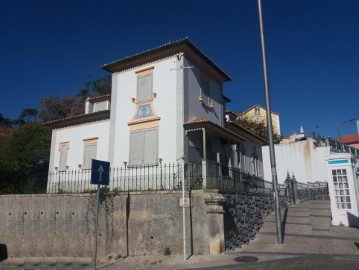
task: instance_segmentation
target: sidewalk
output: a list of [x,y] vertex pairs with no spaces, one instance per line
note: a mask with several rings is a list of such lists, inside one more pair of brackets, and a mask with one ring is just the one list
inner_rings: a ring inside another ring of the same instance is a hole
[[[159,256],[130,257],[114,261],[105,261],[100,263],[98,269],[114,270],[121,269],[166,269],[172,270],[177,269],[359,269],[359,228],[335,227],[330,226],[330,208],[329,201],[310,201],[291,206],[282,212],[282,227],[284,244],[277,244],[277,237],[274,213],[266,218],[263,226],[254,240],[237,251],[229,252],[218,256],[202,255],[192,256],[184,262],[183,256]],[[9,259],[0,263],[0,269],[52,269],[94,269],[90,259],[81,260],[74,258],[61,258],[55,259],[34,258],[30,259]]]

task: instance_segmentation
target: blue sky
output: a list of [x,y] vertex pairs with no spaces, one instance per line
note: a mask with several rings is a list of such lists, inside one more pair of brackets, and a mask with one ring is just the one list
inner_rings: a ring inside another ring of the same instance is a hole
[[[224,92],[232,101],[228,108],[239,113],[256,103],[264,105],[264,95],[257,4],[257,0],[215,1],[173,1],[165,0],[152,1],[88,0],[84,1],[4,0],[0,2],[0,113],[9,118],[16,118],[24,108],[38,108],[42,97],[52,95],[67,96],[76,94],[87,80],[107,74],[100,69],[100,65],[186,36],[232,77],[232,81],[225,84]],[[359,0],[262,0],[272,109],[280,114],[282,133],[286,134],[304,127],[305,132],[317,131],[323,135],[337,137],[337,123],[355,117],[359,118]],[[341,134],[356,133],[355,122],[341,125]]]

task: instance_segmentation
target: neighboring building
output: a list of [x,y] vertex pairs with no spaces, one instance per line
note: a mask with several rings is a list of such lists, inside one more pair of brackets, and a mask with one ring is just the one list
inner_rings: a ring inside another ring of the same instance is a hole
[[238,134],[245,139],[244,141],[234,147],[231,152],[233,156],[231,159],[233,162],[232,166],[238,167],[243,171],[263,178],[264,174],[263,167],[262,146],[269,144],[266,140],[258,136],[242,127],[238,125],[236,121],[237,115],[233,112],[226,110],[226,122],[225,124],[228,129]]
[[[307,137],[304,139],[296,140],[289,142],[277,144],[274,145],[276,161],[278,183],[283,183],[288,173],[296,177],[297,181],[305,183],[307,182],[328,181],[327,166],[325,158],[331,154],[340,152],[340,145],[333,141],[327,139],[319,141]],[[270,162],[269,147],[264,145],[262,148],[263,155],[264,175],[264,179],[270,181],[272,177],[272,174]],[[345,151],[352,154],[355,159],[359,160],[359,150],[348,146]]]
[[[241,113],[238,113],[238,117],[242,118],[246,118],[250,120],[252,120],[256,122],[262,122],[266,123],[266,117],[267,113],[265,108],[260,105],[256,104],[248,109]],[[280,124],[280,118],[278,113],[272,112],[271,113],[272,122],[273,128],[273,132],[279,135],[280,136],[281,135]]]
[[[102,68],[112,73],[112,95],[87,99],[85,114],[48,123],[53,128],[49,172],[91,168],[91,159],[109,160],[113,168],[124,166],[128,169],[165,164],[197,164],[215,175],[215,179],[229,176],[225,168],[231,168],[261,176],[263,172],[262,160],[260,147],[263,140],[233,124],[225,121],[225,104],[231,101],[223,95],[223,83],[231,80],[227,74],[187,39],[165,44],[156,48],[103,65]],[[181,174],[177,171],[176,177]]]
[[359,135],[351,134],[347,134],[349,135],[342,136],[338,142],[355,148],[358,149],[359,149]]

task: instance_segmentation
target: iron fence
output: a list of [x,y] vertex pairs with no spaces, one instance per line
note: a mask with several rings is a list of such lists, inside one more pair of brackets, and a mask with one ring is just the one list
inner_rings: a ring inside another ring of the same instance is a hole
[[[266,181],[259,177],[243,172],[237,168],[229,167],[219,163],[208,161],[204,161],[201,163],[189,162],[184,165],[180,164],[158,164],[157,166],[121,167],[110,168],[110,180],[108,189],[115,192],[146,191],[180,190],[183,183],[186,190],[211,189],[219,189],[217,190],[245,193],[253,193],[272,194],[273,190],[272,182]],[[36,188],[32,189],[9,189],[3,194],[12,194],[25,193],[29,194],[46,193],[89,193],[97,191],[97,186],[90,183],[91,175],[91,170],[78,169],[78,170],[57,171],[32,177],[33,181],[33,187],[41,187],[41,189]],[[318,189],[323,188],[326,183],[309,183],[305,184],[297,182],[298,190]],[[278,184],[278,189],[279,195],[286,196],[286,185]]]
[[[243,172],[237,168],[229,167],[219,163],[211,161],[207,161],[207,172],[206,189],[216,189],[228,191],[232,191],[252,193],[256,193],[271,194],[273,191],[273,186],[272,182],[266,181],[258,176]],[[285,195],[285,186],[281,184],[278,184],[279,195]]]
[[348,144],[343,144],[331,139],[328,139],[329,147],[330,145],[331,149],[337,152],[341,152],[343,151],[351,154],[357,157],[359,157],[359,149],[346,145]]
[[[109,190],[118,192],[139,191],[149,191],[172,190],[180,189],[182,185],[182,166],[179,164],[161,164],[157,166],[120,167],[110,168],[110,173]],[[86,170],[74,170],[49,173],[47,193],[79,193],[93,192],[97,190],[97,186],[90,183],[91,177],[91,169]]]

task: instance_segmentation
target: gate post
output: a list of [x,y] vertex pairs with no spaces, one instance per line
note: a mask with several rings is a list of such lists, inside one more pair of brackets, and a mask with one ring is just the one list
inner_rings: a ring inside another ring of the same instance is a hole
[[291,181],[292,183],[293,197],[294,203],[295,205],[298,200],[297,184],[296,178],[295,177],[293,173]]
[[216,193],[207,194],[207,198],[204,199],[207,206],[207,210],[209,234],[209,239],[210,255],[217,255],[225,251],[224,223],[224,213],[223,206],[226,200],[226,199],[223,195]]
[[202,159],[202,176],[203,180],[202,185],[203,190],[204,190],[210,187],[208,187],[208,183],[207,178],[208,178],[207,171],[208,173],[207,166],[207,161],[206,159]]

